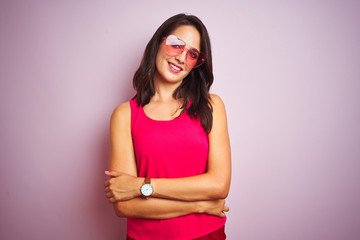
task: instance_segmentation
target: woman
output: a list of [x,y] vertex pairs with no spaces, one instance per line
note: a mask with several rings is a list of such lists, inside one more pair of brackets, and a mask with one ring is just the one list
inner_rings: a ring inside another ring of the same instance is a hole
[[110,126],[111,147],[110,170],[105,172],[110,178],[105,183],[106,198],[113,204],[116,214],[120,217],[128,217],[127,232],[127,239],[147,240],[176,239],[182,240],[195,239],[225,239],[224,227],[226,219],[225,214],[229,209],[224,203],[229,191],[231,172],[230,147],[224,103],[217,95],[208,93],[213,80],[211,49],[209,37],[206,28],[198,18],[191,15],[179,14],[168,19],[161,25],[147,45],[141,64],[134,76],[133,83],[138,94],[130,101],[119,105],[112,114]]

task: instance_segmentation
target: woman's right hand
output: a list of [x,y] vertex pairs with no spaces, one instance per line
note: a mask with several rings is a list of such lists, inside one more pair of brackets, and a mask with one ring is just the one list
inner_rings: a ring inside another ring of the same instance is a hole
[[226,216],[224,212],[228,212],[229,211],[229,207],[227,206],[225,206],[225,199],[216,199],[218,200],[200,201],[199,200],[201,212],[206,214],[218,216],[223,218],[224,217]]

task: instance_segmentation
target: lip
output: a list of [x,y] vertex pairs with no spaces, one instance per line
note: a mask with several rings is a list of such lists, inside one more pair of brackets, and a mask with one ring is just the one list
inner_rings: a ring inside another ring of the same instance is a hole
[[[168,62],[170,70],[175,73],[178,73],[182,71],[184,69],[179,66],[173,63],[169,62]],[[180,69],[180,70],[175,69],[170,65],[172,65]]]

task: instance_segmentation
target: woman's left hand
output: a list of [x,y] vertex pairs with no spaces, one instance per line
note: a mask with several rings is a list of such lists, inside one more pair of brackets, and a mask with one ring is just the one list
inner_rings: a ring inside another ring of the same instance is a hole
[[139,178],[125,173],[113,171],[105,171],[105,174],[111,178],[104,183],[105,190],[105,194],[108,199],[109,203],[114,203],[118,201],[123,201],[132,199],[141,195],[140,189],[144,180],[143,178]]

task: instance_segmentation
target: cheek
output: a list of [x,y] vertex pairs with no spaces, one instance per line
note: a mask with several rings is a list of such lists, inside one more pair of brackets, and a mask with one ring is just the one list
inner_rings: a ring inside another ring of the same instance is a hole
[[165,62],[167,62],[167,60],[168,56],[162,51],[160,49],[156,57],[156,67],[161,67],[159,66]]
[[184,71],[183,70],[184,74],[188,75],[189,73],[192,69],[193,68],[188,67],[185,63],[185,68],[183,69]]

